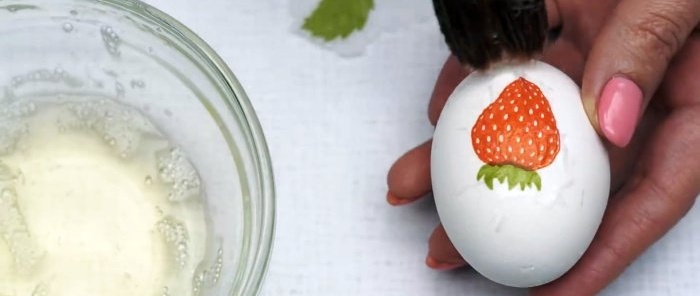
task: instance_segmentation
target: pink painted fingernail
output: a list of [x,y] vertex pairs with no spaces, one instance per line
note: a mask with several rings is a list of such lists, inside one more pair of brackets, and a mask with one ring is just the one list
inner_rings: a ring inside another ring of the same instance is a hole
[[642,107],[643,95],[642,90],[632,81],[626,78],[621,77],[617,77],[610,80],[603,89],[598,105],[598,118],[601,129],[606,138],[614,144],[620,147],[624,147],[629,144],[635,131],[640,115],[640,111]]

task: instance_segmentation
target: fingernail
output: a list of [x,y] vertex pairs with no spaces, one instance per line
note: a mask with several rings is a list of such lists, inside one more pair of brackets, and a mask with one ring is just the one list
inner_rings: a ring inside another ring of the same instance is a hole
[[416,200],[415,198],[399,198],[390,193],[387,193],[387,200],[390,205],[397,206],[404,205],[412,202]]
[[617,77],[610,80],[603,89],[598,105],[598,118],[601,130],[607,139],[618,147],[625,147],[630,141],[635,131],[639,118],[642,106],[643,94],[641,89],[632,81],[626,78],[621,77]]
[[447,263],[439,262],[429,255],[428,255],[426,259],[426,265],[432,269],[443,271],[445,271],[455,269],[460,267],[463,265],[460,263]]

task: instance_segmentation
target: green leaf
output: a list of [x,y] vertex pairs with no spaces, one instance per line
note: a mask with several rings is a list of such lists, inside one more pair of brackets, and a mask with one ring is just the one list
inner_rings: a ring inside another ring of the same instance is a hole
[[355,31],[363,29],[367,22],[370,12],[374,7],[374,0],[322,0],[318,6],[309,17],[306,18],[302,28],[316,37],[324,39],[326,42],[331,41],[339,37],[345,39]]
[[541,179],[539,175],[537,174],[536,173],[533,177],[533,182],[538,190],[541,190],[542,185],[541,183]]
[[492,166],[487,165],[483,165],[478,172],[477,177],[477,181],[480,181],[487,173],[491,167]]
[[499,168],[500,167],[495,167],[495,171],[494,174],[495,176],[502,185],[506,180],[508,176],[507,171],[507,170]]
[[479,181],[483,178],[486,185],[489,189],[493,190],[493,180],[496,179],[502,184],[507,181],[508,189],[511,190],[519,186],[522,192],[527,188],[532,188],[533,184],[539,192],[542,186],[541,183],[541,179],[539,175],[536,171],[530,171],[511,165],[505,165],[501,166],[497,165],[493,166],[489,165],[483,165],[477,173],[477,181]]
[[489,189],[493,190],[493,177],[491,176],[486,176],[485,179],[485,183]]

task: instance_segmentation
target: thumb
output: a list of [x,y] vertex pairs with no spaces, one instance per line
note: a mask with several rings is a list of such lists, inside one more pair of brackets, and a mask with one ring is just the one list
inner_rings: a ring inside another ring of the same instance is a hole
[[595,42],[589,54],[582,81],[582,96],[584,105],[592,124],[611,142],[617,146],[624,147],[630,142],[640,118],[654,93],[659,85],[670,62],[700,20],[700,0],[623,0],[616,8]]

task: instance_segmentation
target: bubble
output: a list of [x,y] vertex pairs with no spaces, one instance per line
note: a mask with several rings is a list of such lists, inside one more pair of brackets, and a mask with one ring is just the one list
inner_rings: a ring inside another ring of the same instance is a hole
[[127,158],[139,148],[145,134],[161,137],[162,135],[148,119],[136,109],[118,104],[112,101],[101,100],[69,104],[68,108],[70,116],[61,120],[76,123],[80,126],[91,130],[110,144],[117,155],[123,158]]
[[141,80],[132,80],[131,83],[131,88],[133,89],[140,88],[144,88],[145,86],[145,82]]
[[119,36],[110,26],[102,26],[100,30],[103,42],[109,54],[115,57],[121,56],[121,53],[119,47],[121,43]]
[[189,234],[184,224],[180,221],[171,216],[167,216],[156,224],[156,228],[163,238],[167,245],[170,253],[173,257],[173,259],[177,266],[184,267],[187,263],[189,256],[188,252],[189,244]]
[[66,73],[64,69],[60,67],[56,67],[53,72],[53,75],[58,78],[63,78],[66,74]]
[[67,22],[62,25],[63,32],[69,33],[73,31],[74,27],[72,23]]
[[196,170],[186,157],[183,151],[179,148],[170,148],[156,152],[157,164],[160,180],[170,185],[171,191],[168,196],[169,201],[181,201],[201,194],[201,182],[198,174]]
[[205,269],[199,271],[194,274],[192,282],[192,295],[195,296],[201,295],[202,289],[202,287],[204,283],[208,277],[208,271]]
[[69,13],[74,16],[77,16],[78,14],[77,10],[70,10],[70,11]]
[[145,181],[144,181],[146,185],[151,185],[153,181],[151,176],[149,175],[150,176],[146,176]]
[[217,255],[216,261],[211,268],[212,276],[212,283],[214,284],[218,283],[218,282],[220,278],[223,265],[223,249],[219,247],[217,254]]

